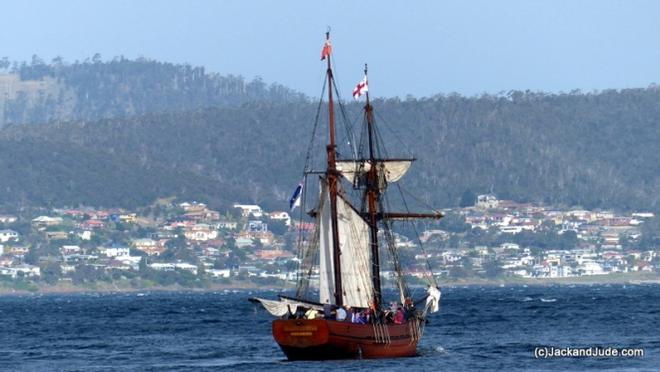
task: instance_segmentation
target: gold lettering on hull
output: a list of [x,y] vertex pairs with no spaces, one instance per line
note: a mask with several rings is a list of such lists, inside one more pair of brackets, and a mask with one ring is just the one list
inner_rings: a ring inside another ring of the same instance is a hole
[[317,326],[307,325],[309,326],[299,326],[293,327],[289,326],[285,326],[284,329],[285,332],[291,332],[310,331],[315,331],[317,330]]

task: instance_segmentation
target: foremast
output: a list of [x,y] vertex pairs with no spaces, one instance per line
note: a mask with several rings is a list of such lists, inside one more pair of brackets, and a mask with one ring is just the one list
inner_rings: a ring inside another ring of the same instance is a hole
[[328,187],[331,211],[331,217],[333,258],[334,290],[335,304],[338,306],[343,306],[343,294],[341,274],[341,254],[339,240],[339,231],[337,215],[337,197],[339,190],[339,173],[336,168],[336,154],[335,131],[334,113],[333,90],[333,77],[331,61],[331,52],[325,53],[325,48],[330,48],[329,30],[326,34],[326,40],[324,48],[324,55],[327,60],[327,75],[329,123],[329,143],[326,147],[327,153],[327,162],[326,179]]

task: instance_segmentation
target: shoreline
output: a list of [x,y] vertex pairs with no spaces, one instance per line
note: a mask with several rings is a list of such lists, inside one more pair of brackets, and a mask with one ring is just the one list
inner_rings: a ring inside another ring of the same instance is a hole
[[537,286],[560,285],[593,285],[597,284],[601,285],[612,284],[628,284],[632,285],[643,284],[660,284],[660,274],[652,273],[619,273],[615,274],[576,277],[558,278],[498,278],[492,279],[472,278],[460,279],[442,282],[441,285],[453,287],[454,286],[495,286],[528,285]]
[[[55,285],[50,285],[43,283],[31,283],[30,289],[17,289],[6,285],[11,282],[0,282],[0,296],[58,294],[101,294],[124,293],[175,292],[183,292],[196,293],[239,290],[246,291],[282,291],[285,287],[289,289],[293,288],[293,284],[283,285],[259,285],[249,282],[238,281],[230,284],[213,283],[203,287],[188,287],[179,285],[132,287],[128,282],[96,283],[89,285],[74,285],[70,283],[59,283]],[[652,273],[622,273],[618,274],[564,278],[496,278],[492,279],[476,278],[468,278],[449,280],[438,280],[439,287],[500,286],[514,286],[519,285],[534,286],[575,285],[597,285],[620,284],[636,285],[645,284],[660,284],[660,274]],[[410,287],[422,287],[424,286],[415,284]],[[394,288],[392,285],[385,288]]]

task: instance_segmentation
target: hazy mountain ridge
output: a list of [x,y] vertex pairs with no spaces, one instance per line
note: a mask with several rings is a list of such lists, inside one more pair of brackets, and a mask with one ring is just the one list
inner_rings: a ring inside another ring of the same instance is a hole
[[[415,100],[376,100],[374,104],[378,117],[383,137],[395,151],[402,141],[419,160],[405,178],[404,186],[421,199],[439,207],[456,206],[464,194],[492,192],[503,198],[597,208],[658,210],[660,182],[660,91],[652,87],[645,89],[552,95],[526,92],[513,92],[506,96],[487,96],[468,98],[454,95]],[[280,209],[285,208],[287,197],[299,180],[316,110],[316,104],[303,100],[294,103],[254,102],[237,107],[202,109],[192,112],[149,114],[132,118],[117,118],[91,122],[76,122],[31,126],[8,125],[0,134],[0,146],[6,174],[0,176],[0,187],[4,190],[0,202],[13,205],[19,202],[131,206],[148,204],[158,197],[173,195],[225,205],[233,201],[254,202]],[[321,124],[315,149],[317,160],[324,157],[325,127]],[[350,119],[359,125],[360,105],[352,104],[347,107]],[[61,152],[69,156],[49,157],[51,152]],[[35,159],[46,159],[44,164],[34,163]]]
[[235,107],[252,101],[277,103],[306,101],[304,95],[278,84],[268,85],[259,78],[248,81],[242,77],[207,72],[203,67],[195,67],[185,64],[164,63],[146,59],[129,60],[121,57],[105,62],[97,55],[90,60],[70,64],[57,57],[49,65],[35,55],[31,63],[12,63],[6,58],[0,61],[0,71],[5,71],[0,77],[0,125],[11,123],[19,124],[77,120],[96,120],[112,117],[125,117],[157,112],[173,112],[188,111],[212,107]]

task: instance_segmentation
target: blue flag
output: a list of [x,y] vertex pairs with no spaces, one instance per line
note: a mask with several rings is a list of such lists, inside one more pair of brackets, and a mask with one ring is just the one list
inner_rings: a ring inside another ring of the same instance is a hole
[[301,196],[303,188],[303,183],[301,182],[294,191],[289,201],[290,207],[290,211],[293,211],[296,207],[300,206],[301,200]]

